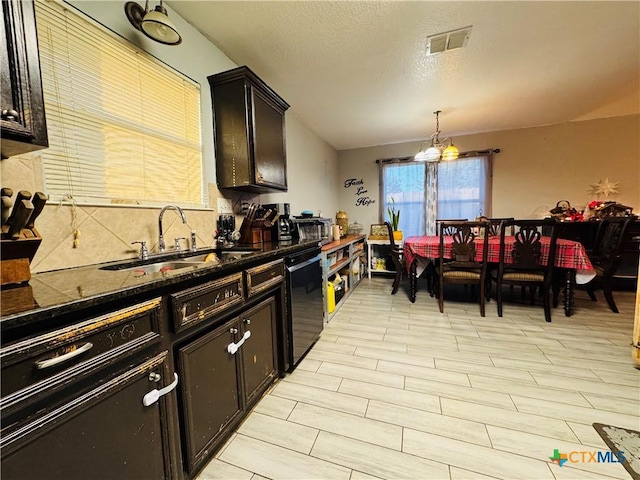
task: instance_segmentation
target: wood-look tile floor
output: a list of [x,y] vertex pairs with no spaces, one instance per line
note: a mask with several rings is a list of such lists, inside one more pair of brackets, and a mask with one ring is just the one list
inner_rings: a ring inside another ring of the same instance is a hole
[[635,299],[635,292],[615,292],[620,314],[612,314],[598,291],[598,303],[591,302],[584,291],[576,292],[574,316],[566,318],[561,308],[553,310],[552,323],[545,323],[541,305],[505,303],[503,318],[497,317],[495,301],[490,301],[483,319],[475,302],[445,300],[444,313],[440,315],[436,300],[421,290],[415,304],[409,303],[405,284],[396,295],[390,296],[391,278],[364,279],[325,328],[320,339],[294,372],[274,385],[200,475],[197,480],[222,479],[451,479],[581,479],[631,478],[620,464],[579,462],[559,466],[549,461],[556,448],[560,452],[609,450],[591,425],[596,422],[640,430],[640,373],[630,357]]

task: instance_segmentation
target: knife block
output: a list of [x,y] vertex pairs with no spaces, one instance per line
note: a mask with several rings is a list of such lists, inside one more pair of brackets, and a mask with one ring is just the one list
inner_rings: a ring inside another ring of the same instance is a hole
[[264,220],[255,220],[251,221],[245,218],[241,226],[240,231],[241,236],[239,242],[241,244],[258,244],[271,242],[271,227],[267,227]]
[[1,230],[0,239],[0,285],[21,284],[28,283],[31,277],[30,264],[42,240],[36,229],[22,229],[18,239],[10,239],[8,235],[9,226],[3,225]]

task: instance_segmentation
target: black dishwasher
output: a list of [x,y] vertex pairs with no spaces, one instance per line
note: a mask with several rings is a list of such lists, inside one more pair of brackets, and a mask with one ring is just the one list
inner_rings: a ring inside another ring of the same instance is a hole
[[285,258],[287,293],[287,318],[289,342],[289,352],[288,352],[290,371],[294,369],[305,354],[318,339],[323,328],[323,307],[322,284],[321,253],[320,247],[314,247],[294,254]]

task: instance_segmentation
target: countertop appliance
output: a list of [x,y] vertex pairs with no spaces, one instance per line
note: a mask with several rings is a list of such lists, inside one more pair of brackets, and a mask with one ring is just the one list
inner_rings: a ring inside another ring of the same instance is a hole
[[294,225],[290,216],[290,203],[275,203],[263,205],[263,209],[271,209],[278,212],[279,216],[273,228],[274,228],[273,233],[278,242],[290,242],[293,238]]
[[301,216],[293,216],[293,222],[294,228],[293,237],[303,241],[320,241],[323,245],[333,241],[332,228],[333,220],[330,218]]
[[321,251],[319,247],[312,247],[285,258],[287,293],[287,319],[289,342],[289,358],[290,372],[294,369],[302,358],[318,339],[323,328],[323,305],[322,284]]

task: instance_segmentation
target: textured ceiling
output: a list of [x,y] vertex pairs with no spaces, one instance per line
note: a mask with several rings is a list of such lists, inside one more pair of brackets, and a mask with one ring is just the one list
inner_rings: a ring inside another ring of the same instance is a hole
[[[238,65],[247,65],[287,101],[305,124],[338,150],[425,139],[435,130],[434,110],[441,110],[440,127],[445,136],[563,123],[569,121],[640,113],[640,2],[539,2],[309,1],[197,1],[175,0],[166,3],[207,37]],[[467,47],[429,57],[424,54],[427,36],[473,25]]]

